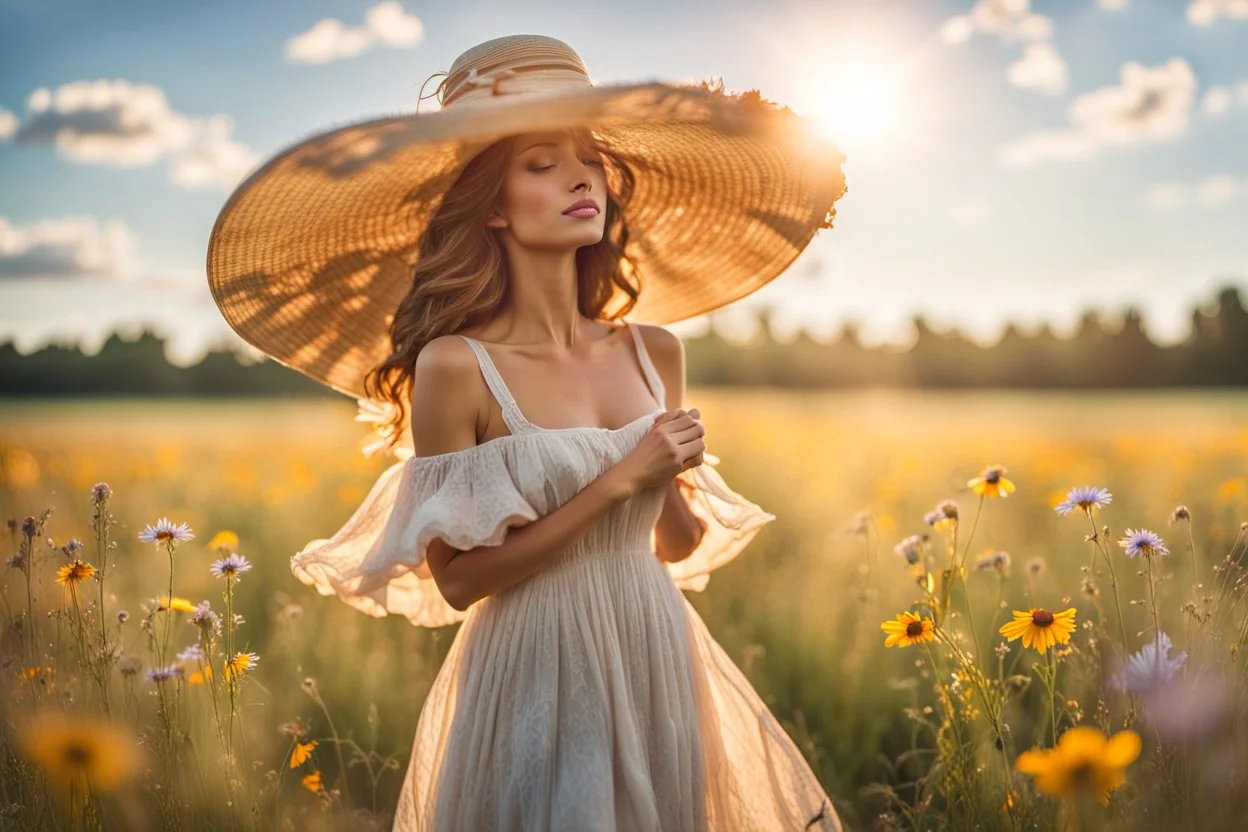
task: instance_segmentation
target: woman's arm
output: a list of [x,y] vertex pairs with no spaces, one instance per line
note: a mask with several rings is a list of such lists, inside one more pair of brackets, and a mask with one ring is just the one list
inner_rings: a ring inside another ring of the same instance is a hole
[[[533,522],[511,528],[499,546],[480,546],[465,550],[456,550],[440,538],[434,538],[427,547],[426,558],[433,580],[449,605],[462,612],[474,602],[512,586],[538,571],[543,565],[585,535],[612,507],[629,499],[633,493],[631,486],[610,469],[557,509]],[[436,338],[419,351],[411,388],[428,393],[412,397],[412,437],[416,456],[429,456],[468,448],[476,445],[476,424],[483,397],[467,395],[464,391],[475,390],[489,396],[470,347],[455,335]]]
[[[663,562],[677,562],[685,559],[696,549],[706,529],[705,523],[693,514],[681,492],[683,485],[680,480],[674,478],[668,485],[664,505],[655,527],[657,557]],[[668,410],[682,407],[686,383],[686,365],[684,344],[677,336],[662,327],[653,325],[638,325],[648,352],[664,384],[666,401],[662,405]]]

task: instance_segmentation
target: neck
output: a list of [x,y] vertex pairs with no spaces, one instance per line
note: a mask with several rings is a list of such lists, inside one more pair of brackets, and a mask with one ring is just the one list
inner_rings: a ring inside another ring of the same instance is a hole
[[511,247],[507,253],[510,276],[511,300],[505,315],[507,323],[507,340],[514,344],[553,344],[569,348],[581,340],[583,332],[583,317],[579,309],[575,249],[546,250],[518,249]]

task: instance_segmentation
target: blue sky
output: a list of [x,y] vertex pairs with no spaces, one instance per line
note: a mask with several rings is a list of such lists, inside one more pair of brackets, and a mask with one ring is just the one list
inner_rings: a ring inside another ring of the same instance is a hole
[[[696,81],[719,74],[730,91],[753,88],[818,120],[847,154],[847,185],[833,230],[823,232],[791,269],[767,287],[713,317],[727,335],[748,335],[748,310],[770,306],[783,333],[831,337],[845,320],[858,320],[866,341],[904,343],[914,313],[989,343],[1008,321],[1069,331],[1086,304],[1116,312],[1135,304],[1155,340],[1172,343],[1186,335],[1190,310],[1228,282],[1248,287],[1248,0],[895,0],[739,2],[320,2],[116,3],[0,0],[0,336],[30,350],[50,340],[80,339],[89,348],[116,328],[148,323],[172,338],[172,357],[187,362],[229,333],[206,291],[203,264],[208,233],[230,190],[252,167],[300,138],[346,122],[414,110],[419,83],[476,42],[517,31],[554,35],[578,49],[596,83],[656,80]],[[704,318],[672,326],[690,334],[711,321]]]

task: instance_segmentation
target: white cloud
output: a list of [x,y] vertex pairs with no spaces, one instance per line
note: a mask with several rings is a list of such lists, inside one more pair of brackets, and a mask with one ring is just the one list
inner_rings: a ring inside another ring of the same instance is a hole
[[1248,0],[1192,0],[1187,7],[1186,14],[1190,24],[1201,26],[1210,26],[1220,18],[1224,17],[1233,20],[1248,20]]
[[0,216],[0,280],[24,278],[61,278],[84,276],[127,277],[133,269],[134,237],[125,223],[119,220],[111,220],[102,227],[95,218],[75,215],[56,218],[46,218],[25,226],[16,226]]
[[947,43],[964,43],[976,32],[999,36],[1004,42],[1048,40],[1052,36],[1053,24],[1051,18],[1030,12],[1030,0],[978,0],[969,13],[947,19],[941,29],[941,36]]
[[1192,184],[1175,181],[1159,182],[1150,187],[1146,194],[1145,201],[1150,207],[1161,210],[1172,210],[1197,205],[1209,207],[1218,207],[1227,205],[1242,197],[1248,197],[1248,178],[1242,183],[1230,174],[1222,173],[1208,176]]
[[1231,93],[1228,87],[1220,86],[1209,87],[1202,99],[1202,109],[1205,114],[1215,116],[1224,114],[1231,107]]
[[1097,0],[1097,7],[1102,10],[1109,11],[1122,11],[1127,9],[1131,0]]
[[[53,90],[38,88],[28,97],[26,117],[5,135],[0,115],[0,136],[22,144],[46,144],[55,146],[64,157],[79,163],[129,167],[147,166],[167,157],[175,183],[185,185],[219,185],[227,188],[237,183],[260,159],[249,147],[231,138],[232,120],[220,115],[205,119],[188,116],[172,109],[163,91],[156,86],[133,84],[121,78],[71,81]],[[182,172],[189,167],[195,170],[194,176]]]
[[12,113],[0,107],[0,140],[6,140],[11,138],[16,132],[19,123],[17,117]]
[[414,48],[424,40],[424,27],[419,18],[406,12],[397,0],[384,0],[366,11],[364,24],[357,27],[348,26],[336,18],[323,19],[307,31],[288,40],[285,49],[286,60],[293,63],[319,64],[356,57],[375,47]]
[[1120,71],[1121,86],[1105,87],[1079,96],[1068,110],[1069,128],[1044,130],[1027,135],[1003,147],[997,160],[1006,167],[1026,167],[1048,159],[1084,159],[1094,157],[1103,147],[1162,141],[1176,138],[1186,132],[1197,86],[1195,74],[1185,60],[1176,57],[1157,67],[1147,67],[1135,61],[1124,64]]
[[1068,67],[1051,43],[1033,43],[1027,45],[1023,56],[1009,67],[1007,76],[1011,83],[1022,88],[1053,94],[1059,93],[1067,87],[1069,79]]

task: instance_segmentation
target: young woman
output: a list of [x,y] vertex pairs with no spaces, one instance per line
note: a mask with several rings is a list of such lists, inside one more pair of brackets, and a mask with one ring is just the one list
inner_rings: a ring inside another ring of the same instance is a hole
[[[635,152],[645,143],[607,142],[580,124],[552,127],[513,104],[490,113],[499,130],[524,123],[541,127],[496,135],[419,192],[422,206],[437,197],[409,251],[404,295],[389,304],[386,353],[353,388],[390,407],[385,435],[404,450],[339,533],[310,543],[291,560],[298,578],[373,615],[400,614],[425,627],[462,622],[423,706],[394,822],[395,830],[840,830],[839,816],[800,752],[680,591],[705,587],[708,573],[737,555],[772,515],[729,488],[713,467],[698,410],[684,408],[685,362],[681,341],[659,325],[630,322],[624,315],[644,300],[646,266],[708,251],[697,230],[724,220],[711,214],[690,226],[677,218],[703,209],[699,202],[655,198],[664,159]],[[567,85],[581,59],[554,39],[527,37],[488,42],[459,57],[442,85],[442,110],[477,118],[499,93],[500,77]],[[817,214],[804,205],[796,252],[828,215],[829,200]],[[333,365],[292,364],[332,384]],[[729,295],[753,278],[728,275],[719,290]],[[727,236],[723,244],[735,255],[760,251]],[[756,258],[749,267],[769,280],[779,269]],[[298,352],[269,340],[265,347],[289,360]],[[839,196],[834,176],[813,201]],[[542,106],[560,106],[546,89]]]

